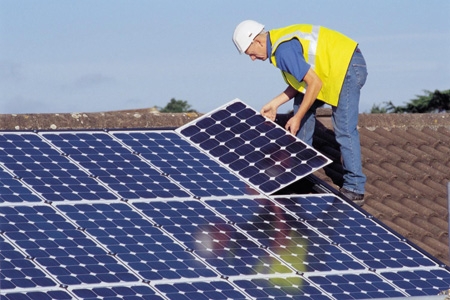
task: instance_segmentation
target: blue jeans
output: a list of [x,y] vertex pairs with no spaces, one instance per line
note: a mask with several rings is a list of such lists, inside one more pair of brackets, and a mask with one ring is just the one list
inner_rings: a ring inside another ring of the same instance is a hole
[[[357,129],[359,110],[360,91],[366,80],[368,74],[365,59],[358,48],[352,58],[341,91],[337,107],[332,107],[332,121],[337,142],[339,142],[344,172],[343,178],[344,180],[343,187],[350,191],[364,195],[365,189],[366,177],[362,171],[361,152],[359,133]],[[323,102],[316,100],[301,122],[300,129],[296,136],[306,143],[312,145],[313,136],[315,125],[315,113],[317,108],[321,106]],[[298,93],[294,101],[294,114],[296,113],[303,99],[303,93]]]

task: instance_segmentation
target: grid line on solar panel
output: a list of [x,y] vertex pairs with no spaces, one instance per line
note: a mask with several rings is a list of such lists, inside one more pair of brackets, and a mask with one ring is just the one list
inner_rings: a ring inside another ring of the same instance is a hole
[[58,205],[59,209],[69,218],[75,221],[77,225],[103,245],[112,253],[137,273],[145,280],[150,281],[167,279],[200,278],[217,277],[220,275],[212,271],[206,265],[169,236],[160,228],[156,227],[152,220],[141,214],[126,203],[108,203],[100,204],[86,203],[82,204]]
[[[82,200],[117,199],[117,197],[110,192],[103,186],[88,174],[82,170],[74,163],[44,140],[38,134],[32,133],[0,133],[0,161],[5,169],[16,177],[22,183],[33,191],[33,193],[48,201],[75,200]],[[27,200],[33,198],[27,196]]]
[[59,133],[42,133],[43,136],[59,149],[66,154],[83,168],[87,170],[98,180],[104,184],[110,189],[125,199],[142,199],[184,197],[190,196],[186,191],[182,190],[178,185],[138,156],[108,133],[102,132],[61,132]]
[[287,131],[259,114],[240,100],[236,99],[218,109],[176,129],[182,135],[243,178],[264,193],[270,194],[330,163],[330,160],[292,135]]
[[232,224],[228,222],[199,200],[186,200],[184,201],[171,201],[133,202],[132,205],[149,217],[159,227],[169,233],[177,240],[220,274],[225,277],[242,275],[294,273],[294,271],[260,246]]
[[20,249],[37,265],[53,276],[58,283],[64,285],[92,284],[106,282],[131,282],[138,281],[138,277],[117,260],[93,240],[88,237],[85,233],[75,226],[54,208],[48,205],[24,206],[18,205],[14,207],[0,207],[0,223],[2,227],[2,233],[16,248]]
[[121,132],[110,131],[112,135],[140,155],[143,159],[147,160],[164,174],[166,174],[172,179],[195,196],[199,197],[216,196],[257,194],[257,192],[240,179],[189,143],[174,131],[157,131],[131,132],[119,131]]
[[376,270],[380,269],[399,268],[405,267],[412,268],[437,267],[438,264],[411,245],[404,239],[389,231],[374,220],[338,197],[331,194],[329,195],[292,195],[284,197],[274,197],[276,204],[283,207],[316,232],[353,257],[367,268]]

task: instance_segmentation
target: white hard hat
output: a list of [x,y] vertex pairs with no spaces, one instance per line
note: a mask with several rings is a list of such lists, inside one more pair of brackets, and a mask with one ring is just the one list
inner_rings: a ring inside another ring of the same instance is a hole
[[264,25],[252,20],[245,20],[236,26],[233,36],[233,41],[239,52],[242,54],[246,51],[257,35],[264,29]]

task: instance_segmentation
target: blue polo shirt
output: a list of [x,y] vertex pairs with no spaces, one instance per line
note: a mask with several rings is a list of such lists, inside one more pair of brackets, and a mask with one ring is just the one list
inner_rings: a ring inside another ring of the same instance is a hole
[[[311,67],[305,60],[303,54],[303,49],[299,41],[294,38],[294,39],[281,43],[277,48],[275,54],[275,58],[277,63],[277,67],[281,70],[286,72],[294,76],[298,80],[296,81],[302,82],[304,77],[310,68]],[[267,54],[269,58],[271,57],[272,47],[270,37],[270,31],[267,40]]]

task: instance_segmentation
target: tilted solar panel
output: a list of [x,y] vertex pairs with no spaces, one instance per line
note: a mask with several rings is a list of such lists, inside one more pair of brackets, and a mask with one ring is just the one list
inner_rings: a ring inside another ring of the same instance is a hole
[[239,175],[263,192],[269,194],[273,193],[293,182],[321,168],[331,162],[330,160],[282,128],[267,119],[238,99],[236,99],[222,107],[191,122],[177,129],[178,132]]

